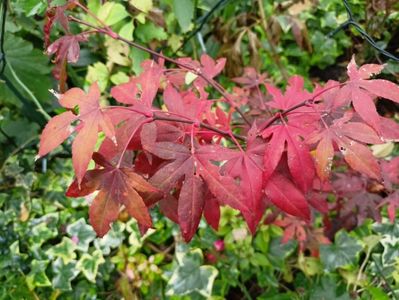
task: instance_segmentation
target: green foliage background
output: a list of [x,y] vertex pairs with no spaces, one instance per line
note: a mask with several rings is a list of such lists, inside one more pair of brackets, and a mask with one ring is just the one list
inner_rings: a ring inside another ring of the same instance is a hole
[[[63,195],[73,176],[68,143],[46,158],[35,162],[39,134],[48,114],[56,114],[60,109],[49,90],[57,85],[51,77],[51,64],[43,51],[43,17],[48,2],[44,0],[16,0],[9,3],[4,47],[8,64],[0,83],[0,299],[186,299],[394,299],[399,297],[399,223],[391,224],[385,219],[380,225],[369,221],[352,232],[338,231],[333,244],[321,246],[319,259],[299,252],[297,242],[281,243],[282,230],[273,225],[262,225],[254,236],[250,235],[240,217],[231,209],[223,209],[220,229],[217,233],[202,222],[198,233],[189,245],[182,243],[177,226],[153,211],[155,228],[142,237],[135,221],[122,215],[103,239],[98,239],[86,219],[88,203],[85,199],[71,200]],[[328,34],[347,19],[341,0],[296,2],[296,11],[281,8],[285,1],[262,1],[272,31],[266,34],[260,23],[256,1],[224,1],[203,24],[200,34],[188,39],[217,1],[205,0],[154,0],[106,1],[88,0],[88,7],[122,36],[149,46],[170,56],[191,56],[198,59],[204,47],[211,56],[226,56],[229,61],[222,83],[229,86],[227,78],[240,75],[245,66],[253,66],[260,72],[267,72],[273,80],[283,83],[282,67],[289,75],[298,74],[322,80],[344,76],[346,63],[353,52],[357,52],[359,61],[365,61],[378,55],[355,31],[342,31],[330,38]],[[78,63],[68,66],[69,86],[86,87],[94,81],[99,81],[102,92],[106,95],[111,85],[127,82],[129,75],[140,73],[140,63],[149,55],[107,38],[95,37],[83,45]],[[356,17],[385,49],[397,48],[399,17],[398,5],[392,7],[389,13],[375,12],[371,17],[367,1],[355,0],[351,2]],[[293,32],[293,24],[303,24],[302,45]],[[397,76],[398,64],[388,61],[387,74]],[[224,241],[224,250],[215,248],[215,241]],[[61,35],[63,31],[59,28],[53,33],[52,40]],[[79,32],[77,25],[72,25],[72,32]],[[275,63],[276,54],[281,61],[281,66]]]

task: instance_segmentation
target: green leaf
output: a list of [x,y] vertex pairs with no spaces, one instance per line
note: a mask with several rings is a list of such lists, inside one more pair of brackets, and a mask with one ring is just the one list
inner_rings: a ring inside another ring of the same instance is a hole
[[132,20],[129,21],[129,22],[122,26],[122,27],[119,31],[119,35],[124,38],[128,40],[132,40],[133,36],[134,28],[134,24]]
[[311,288],[309,300],[314,300],[349,300],[351,299],[348,293],[346,292],[344,288],[340,287],[337,286],[337,284],[333,278],[325,276],[326,277],[322,277],[321,282],[316,286]]
[[86,253],[82,255],[76,266],[76,268],[82,272],[88,280],[94,283],[98,272],[98,267],[105,262],[101,251],[99,250],[95,250],[92,255]]
[[117,73],[112,75],[110,79],[112,83],[116,85],[124,83],[127,83],[129,80],[130,79],[129,76],[126,75],[126,73],[120,71]]
[[153,1],[151,0],[130,0],[129,3],[136,8],[141,11],[145,13],[148,13],[153,7]]
[[95,247],[100,250],[101,250],[104,255],[109,255],[110,252],[112,248],[116,248],[120,246],[122,243],[125,237],[124,231],[125,229],[125,224],[118,222],[116,222],[112,224],[111,229],[103,238],[95,240]]
[[176,17],[181,28],[183,33],[187,32],[191,27],[191,22],[193,18],[194,14],[194,4],[192,0],[173,0],[173,10]]
[[30,237],[31,241],[31,243],[36,245],[40,247],[42,244],[48,240],[57,236],[57,231],[55,228],[48,226],[47,222],[42,222],[32,228],[32,233]]
[[51,286],[51,283],[46,274],[45,271],[49,262],[48,260],[36,260],[34,259],[31,264],[31,270],[29,274],[27,275],[26,279],[28,287],[32,290],[36,287],[42,287]]
[[111,26],[117,23],[125,18],[129,15],[126,10],[124,6],[121,4],[113,2],[107,2],[103,5],[102,5],[98,11],[97,15],[99,19],[103,21],[109,26]]
[[389,300],[390,299],[388,295],[380,288],[376,287],[367,287],[367,291],[369,292],[372,297],[371,299],[385,300]]
[[151,22],[148,22],[144,24],[141,24],[136,28],[135,33],[138,39],[140,39],[143,43],[147,43],[155,39],[156,40],[166,40],[168,36],[162,27],[159,27],[155,25],[155,24]]
[[334,244],[328,245],[320,245],[320,258],[326,270],[330,271],[335,269],[341,267],[348,265],[354,262],[359,251],[363,250],[361,246],[357,241],[357,240],[351,237],[344,231],[340,231],[336,236]]
[[53,262],[52,267],[54,274],[55,274],[52,280],[52,284],[55,289],[58,289],[62,291],[68,291],[72,290],[71,281],[78,275],[80,271],[76,268],[76,261],[72,261],[67,264],[64,264],[62,259],[60,258],[59,258]]
[[67,226],[67,232],[71,238],[76,238],[77,240],[76,248],[81,251],[86,252],[88,251],[88,249],[90,242],[94,240],[96,238],[96,234],[91,226],[87,224],[84,218],[80,218],[80,219],[73,223]]
[[95,82],[98,82],[99,87],[102,92],[106,90],[109,81],[110,73],[106,65],[100,62],[98,62],[88,67],[88,71],[86,77],[86,82],[90,85]]
[[177,266],[168,282],[166,295],[170,296],[175,295],[188,295],[196,292],[205,297],[210,297],[212,291],[213,283],[218,273],[217,269],[212,266],[206,266],[202,265],[203,260],[202,251],[199,249],[194,249],[187,252],[182,252],[181,249],[177,249],[176,254]]
[[[46,1],[42,0],[21,0],[14,4],[19,8],[23,10],[27,17],[30,17],[36,14],[40,14],[41,13],[45,10],[47,6]],[[53,2],[52,5],[54,5]]]
[[149,58],[150,57],[148,53],[132,47],[130,51],[130,57],[132,60],[132,68],[133,72],[137,75],[141,73],[142,71],[141,64],[144,60]]
[[57,258],[61,258],[63,260],[64,264],[68,264],[68,263],[76,258],[76,252],[75,254],[76,247],[75,243],[70,239],[66,237],[63,237],[62,242],[56,245],[51,247],[46,253],[48,255],[52,258],[57,257]]
[[[45,102],[52,98],[48,91],[51,87],[51,81],[50,68],[48,64],[48,58],[44,55],[42,51],[33,48],[32,44],[19,37],[17,37],[11,34],[5,34],[5,40],[4,49],[6,54],[7,64],[11,65],[18,77],[26,86],[40,101]],[[5,85],[4,81],[0,81],[0,100],[11,103],[19,107],[22,107],[20,101],[11,89]],[[5,68],[5,76],[11,81],[16,89],[27,99],[31,100],[23,88],[18,84],[8,68]]]

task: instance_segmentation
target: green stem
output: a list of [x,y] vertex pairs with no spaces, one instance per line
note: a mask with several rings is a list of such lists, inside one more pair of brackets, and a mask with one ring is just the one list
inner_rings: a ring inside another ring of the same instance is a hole
[[7,66],[15,80],[20,86],[29,96],[35,104],[37,108],[37,111],[41,113],[47,121],[51,119],[51,117],[43,108],[39,101],[28,87],[23,83],[15,72],[11,64],[8,61]]

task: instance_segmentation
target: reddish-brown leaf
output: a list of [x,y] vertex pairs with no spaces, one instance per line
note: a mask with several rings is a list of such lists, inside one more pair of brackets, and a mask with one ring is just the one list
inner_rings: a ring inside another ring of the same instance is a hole
[[110,224],[117,219],[121,205],[124,205],[128,213],[138,221],[138,223],[146,227],[152,227],[152,222],[147,207],[139,193],[156,193],[159,191],[131,169],[127,168],[120,168],[108,167],[108,168],[92,170],[86,173],[79,187],[77,179],[72,183],[67,192],[67,196],[76,197],[84,196],[97,190],[100,190],[90,207],[89,213],[90,217],[90,221],[97,234],[101,237],[105,235],[110,230]]
[[265,188],[265,193],[268,198],[274,204],[283,211],[291,215],[296,216],[302,218],[306,220],[310,220],[310,211],[308,203],[305,198],[303,194],[297,189],[291,181],[284,176],[276,172],[267,182]]
[[200,177],[196,176],[186,176],[181,189],[178,202],[178,217],[179,223],[183,237],[186,242],[189,242],[195,233],[198,227],[203,211],[205,203],[204,194],[204,185],[203,181]]

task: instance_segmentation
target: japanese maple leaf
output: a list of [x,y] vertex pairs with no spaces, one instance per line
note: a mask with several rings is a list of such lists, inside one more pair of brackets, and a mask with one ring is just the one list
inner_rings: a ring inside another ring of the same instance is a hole
[[287,178],[283,175],[276,171],[268,180],[264,189],[266,195],[269,200],[280,209],[284,212],[290,215],[294,216],[299,217],[308,221],[310,220],[310,210],[309,205],[305,197],[301,191]]
[[228,157],[224,156],[227,161],[223,168],[224,172],[234,178],[240,177],[240,186],[245,196],[246,194],[245,200],[250,211],[249,215],[244,215],[247,221],[248,226],[252,233],[256,232],[256,227],[263,215],[265,207],[262,201],[263,195],[263,159],[266,145],[262,139],[256,137],[257,128],[254,125],[248,133],[247,146],[246,151],[235,151]]
[[142,106],[150,109],[157,93],[164,70],[162,64],[158,64],[152,60],[146,60],[141,64],[143,71],[139,76],[135,77],[131,77],[130,81],[126,83],[115,86],[111,89],[111,95],[118,101],[122,103],[137,106]]
[[66,79],[65,70],[67,62],[71,63],[75,63],[78,61],[80,54],[80,48],[79,43],[82,42],[87,41],[87,36],[84,34],[72,35],[68,34],[58,39],[54,42],[48,46],[46,51],[48,55],[56,54],[55,57],[54,62],[56,65],[53,71],[54,77],[59,80],[64,76],[64,80]]
[[232,80],[237,83],[248,89],[253,88],[262,84],[266,84],[268,75],[266,73],[260,74],[257,72],[255,68],[251,67],[245,67],[244,70],[244,74],[240,77],[233,78]]
[[323,180],[327,180],[331,171],[334,154],[334,144],[337,145],[345,160],[353,169],[375,179],[380,179],[380,168],[372,153],[364,144],[378,144],[383,143],[381,139],[371,127],[361,122],[348,122],[344,123],[340,120],[336,120],[333,125],[314,135],[308,139],[309,144],[318,142],[315,152],[315,159],[317,174]]
[[285,150],[287,151],[287,157],[288,167],[294,181],[302,191],[306,192],[312,187],[315,172],[314,163],[307,145],[302,140],[303,134],[299,128],[286,124],[282,124],[269,127],[262,132],[263,138],[271,138],[267,144],[264,156],[264,180],[267,181],[272,175],[278,165]]
[[395,222],[396,217],[397,209],[399,206],[399,191],[395,191],[391,194],[386,198],[385,198],[380,206],[385,205],[387,204],[387,208],[388,216],[390,220],[392,223]]
[[91,85],[87,94],[82,90],[78,88],[72,88],[65,93],[59,96],[59,102],[64,108],[72,109],[79,105],[79,115],[77,116],[70,111],[65,112],[51,119],[47,124],[42,133],[40,143],[39,152],[38,156],[44,156],[62,143],[74,130],[70,124],[77,120],[81,120],[76,129],[78,132],[72,146],[72,156],[74,169],[78,182],[81,182],[92,156],[96,144],[99,131],[102,131],[109,139],[114,139],[114,127],[110,118],[102,109],[99,104],[100,92],[97,83]]
[[71,184],[66,193],[67,197],[80,197],[88,195],[98,190],[99,191],[90,206],[89,213],[90,222],[99,237],[103,237],[109,230],[111,225],[118,217],[121,206],[123,205],[131,217],[135,218],[140,225],[147,227],[152,227],[152,222],[147,207],[140,193],[156,193],[159,191],[130,168],[118,168],[108,163],[104,163],[105,160],[96,154],[100,159],[93,158],[97,163],[102,164],[104,168],[91,170],[87,171],[79,185],[77,179]]
[[164,90],[163,99],[168,111],[172,112],[185,117],[196,122],[202,122],[204,112],[210,109],[212,105],[212,101],[203,100],[199,99],[193,92],[187,92],[183,95],[176,90],[173,86],[169,84]]
[[201,152],[201,148],[192,152],[185,145],[171,142],[156,142],[156,127],[154,123],[144,125],[141,133],[143,148],[147,151],[161,158],[170,162],[164,165],[150,178],[149,182],[164,192],[169,193],[179,182],[183,181],[178,201],[178,214],[179,224],[182,230],[182,234],[187,242],[191,239],[197,228],[204,209],[206,201],[205,196],[205,185],[213,195],[217,198],[219,202],[230,206],[243,212],[247,212],[248,208],[244,204],[241,192],[231,177],[224,176],[220,175],[218,168],[210,163],[208,157],[208,151],[205,150]]
[[379,195],[368,192],[364,190],[357,193],[352,197],[346,200],[346,201],[342,208],[340,208],[339,213],[344,219],[349,215],[353,215],[357,222],[357,226],[361,226],[367,218],[370,218],[377,222],[381,222],[381,216],[380,212],[378,208],[381,203],[383,198]]
[[399,86],[389,81],[382,79],[377,79],[367,80],[372,76],[381,72],[385,65],[369,64],[364,65],[359,68],[357,66],[353,55],[352,59],[347,68],[347,73],[349,77],[349,80],[345,86],[341,88],[338,98],[342,101],[347,100],[346,103],[351,101],[356,112],[371,126],[378,131],[380,130],[380,117],[377,112],[373,98],[378,97],[386,98],[395,102],[399,103]]
[[44,25],[43,29],[44,33],[45,47],[46,49],[50,43],[50,36],[51,30],[55,22],[58,22],[68,34],[69,32],[69,21],[66,15],[65,16],[65,11],[74,8],[76,4],[72,2],[74,1],[69,0],[65,5],[57,6],[51,6],[51,2],[50,5],[46,11],[46,16]]
[[312,94],[304,89],[304,81],[302,77],[298,76],[292,76],[288,81],[288,87],[284,94],[276,87],[270,84],[265,84],[266,88],[268,92],[272,97],[272,101],[266,103],[270,106],[277,109],[285,110],[290,108],[297,104],[309,99],[310,99]]
[[[206,54],[202,54],[199,62],[195,61],[188,57],[184,58],[179,58],[178,62],[192,69],[196,70],[206,76],[208,80],[210,80],[218,75],[222,71],[224,67],[226,62],[226,58],[221,58],[214,61],[211,57]],[[168,78],[170,82],[178,86],[184,85],[186,73],[179,72],[179,73],[168,74]],[[203,78],[199,76],[195,78],[193,84],[198,90],[203,91],[203,88],[209,83]],[[183,66],[182,69],[188,69]]]
[[384,181],[384,185],[385,185],[387,189],[392,189],[394,185],[398,185],[399,183],[399,157],[395,157],[388,161],[384,160],[381,161],[382,176],[383,176]]

